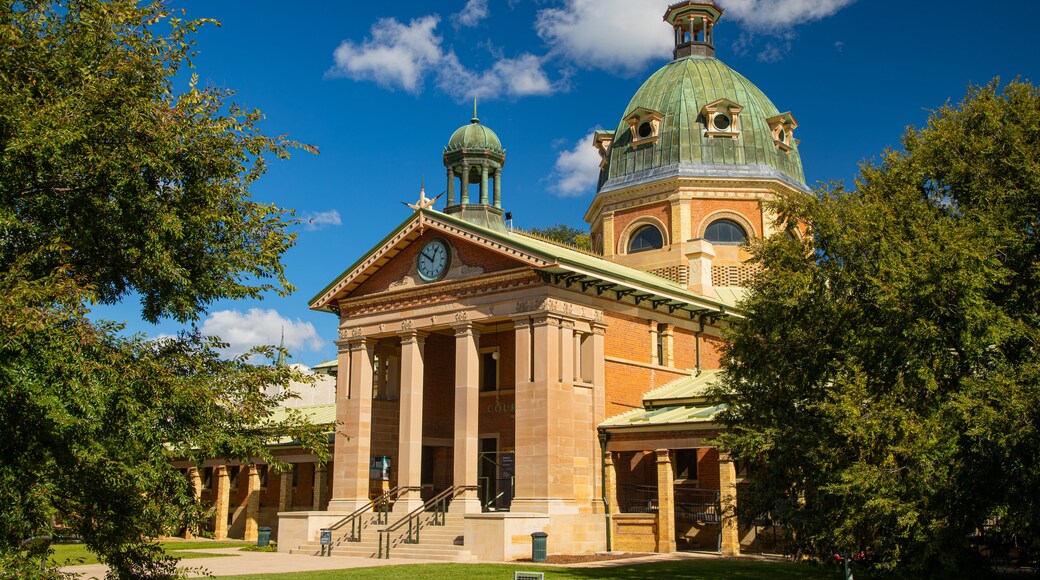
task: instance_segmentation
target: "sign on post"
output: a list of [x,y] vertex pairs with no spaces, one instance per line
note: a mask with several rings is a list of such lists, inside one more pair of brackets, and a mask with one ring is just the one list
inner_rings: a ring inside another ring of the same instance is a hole
[[329,529],[322,529],[320,533],[321,556],[331,556],[332,540],[332,531]]

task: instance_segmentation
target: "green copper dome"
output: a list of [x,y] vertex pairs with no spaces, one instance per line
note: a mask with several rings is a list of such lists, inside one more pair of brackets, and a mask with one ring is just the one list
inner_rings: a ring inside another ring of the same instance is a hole
[[[804,175],[796,140],[791,137],[791,131],[797,126],[790,114],[780,112],[761,90],[716,58],[695,55],[672,61],[652,75],[635,94],[613,136],[606,164],[601,175],[600,191],[607,191],[672,175],[777,178],[804,191]],[[716,110],[724,111],[727,118],[714,123]],[[649,121],[657,124],[652,131]]]
[[498,152],[503,151],[502,144],[495,132],[479,123],[479,119],[474,117],[469,124],[461,127],[455,131],[449,140],[445,150],[449,152],[464,149],[486,149]]

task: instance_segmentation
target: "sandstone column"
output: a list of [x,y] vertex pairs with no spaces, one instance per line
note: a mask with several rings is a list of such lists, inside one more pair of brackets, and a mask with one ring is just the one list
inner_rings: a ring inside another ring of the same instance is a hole
[[720,499],[722,513],[721,529],[722,539],[722,554],[728,556],[735,556],[740,554],[740,542],[736,516],[737,502],[736,474],[735,463],[729,454],[719,452],[719,463]]
[[[533,333],[533,374],[531,382],[523,382],[518,375],[516,387],[516,497],[511,510],[544,513],[574,513],[578,510],[574,498],[574,480],[575,434],[572,385],[561,383],[561,357],[564,351],[561,340],[561,320],[546,313],[539,313],[532,319]],[[522,334],[530,329],[517,326],[517,371],[521,372],[520,351],[523,346]]]
[[[592,332],[590,339],[589,356],[589,365],[593,387],[593,424],[598,427],[605,419],[605,407],[606,403],[605,392],[605,325],[593,323],[591,326]],[[595,475],[594,497],[599,499],[602,495],[600,486],[604,484],[600,478],[598,471]],[[590,443],[595,453],[599,451],[597,443],[594,441]],[[616,488],[615,493],[609,496],[616,503]],[[618,513],[612,507],[611,513]]]
[[[191,486],[192,493],[194,501],[198,503],[201,499],[202,485],[201,475],[198,469],[194,467],[188,469],[188,475]],[[190,521],[185,530],[184,539],[191,539],[195,537],[192,527],[193,525]]]
[[674,481],[673,470],[668,448],[655,450],[657,462],[658,512],[658,553],[670,553],[676,551],[675,528]]
[[608,212],[602,219],[602,231],[603,241],[602,250],[603,256],[608,257],[615,255],[616,244],[614,228],[614,216],[613,212]]
[[394,506],[394,512],[408,513],[423,504],[420,497],[421,475],[424,363],[424,345],[425,335],[415,331],[409,331],[401,335],[401,379],[398,469],[398,485],[407,489],[401,493]]
[[214,468],[214,475],[217,479],[216,488],[215,508],[214,537],[215,540],[223,540],[227,539],[229,509],[230,484],[226,465],[221,465]]
[[[330,510],[352,512],[369,502],[369,465],[370,461],[373,382],[373,361],[375,341],[364,338],[357,338],[348,342],[346,354],[341,348],[339,367],[340,377],[344,376],[345,367],[349,368],[349,375],[338,385],[337,400],[337,419],[342,422],[336,431],[334,462],[335,469],[333,499],[329,506]],[[350,363],[344,364],[344,356],[348,357]]]
[[258,536],[260,497],[260,481],[259,466],[251,463],[248,467],[247,492],[246,515],[244,540],[248,542],[255,542]]
[[479,372],[478,333],[471,323],[455,326],[455,413],[454,436],[454,475],[453,482],[455,486],[470,486],[474,488],[461,494],[452,502],[451,510],[469,513],[479,513],[481,509],[476,489],[478,482],[478,449],[479,439],[478,424],[479,390]]
[[[322,511],[327,502],[328,494],[328,474],[327,465],[316,463],[314,467],[314,477],[312,495],[312,507],[313,511]],[[365,474],[367,480],[368,470],[367,472],[367,464]]]
[[[604,471],[603,492],[606,496],[608,514],[612,517],[621,511],[617,502],[617,484],[616,471],[613,459],[613,452],[608,451],[605,455],[604,460]],[[608,522],[609,529],[607,531],[611,545],[613,548],[615,533],[615,525],[612,518]]]
[[280,474],[279,501],[278,512],[287,512],[292,510],[293,487],[292,484],[292,465],[288,470]]

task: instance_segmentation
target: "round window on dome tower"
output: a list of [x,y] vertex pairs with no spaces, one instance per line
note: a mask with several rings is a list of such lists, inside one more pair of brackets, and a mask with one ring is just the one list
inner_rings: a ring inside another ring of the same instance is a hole
[[638,127],[638,136],[642,139],[648,138],[652,135],[653,131],[651,124],[648,122],[642,122]]
[[781,142],[786,143],[787,141],[787,134],[785,130],[784,129],[780,129],[778,133],[777,139]]
[[719,113],[721,114],[716,114],[713,118],[713,125],[717,130],[721,131],[725,131],[729,129],[731,125],[731,120],[727,115]]

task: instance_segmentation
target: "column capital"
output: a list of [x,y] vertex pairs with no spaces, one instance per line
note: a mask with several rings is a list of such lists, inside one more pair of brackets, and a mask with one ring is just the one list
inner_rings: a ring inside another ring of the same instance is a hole
[[670,449],[657,449],[653,452],[656,454],[657,462],[662,463],[670,462]]
[[602,323],[589,323],[593,334],[601,336],[604,336],[607,326]]
[[364,349],[371,351],[373,350],[378,342],[378,340],[370,336],[354,336],[347,340],[348,349],[354,351]]
[[425,340],[429,333],[427,332],[411,329],[400,332],[399,335],[402,346],[407,345],[416,344],[423,345]]
[[532,318],[532,325],[537,327],[542,326],[552,326],[561,327],[563,320],[557,316],[544,312],[542,313],[536,313]]
[[461,322],[452,326],[456,337],[471,336],[475,338],[479,338],[479,332],[471,321],[464,321],[466,322]]
[[529,315],[526,315],[518,317],[512,318],[513,323],[515,328],[526,328],[532,326],[532,321]]
[[719,463],[733,463],[736,461],[733,457],[731,453],[722,451],[723,450],[718,450],[719,460],[718,458]]

